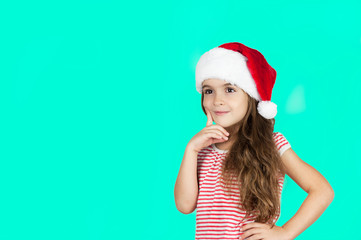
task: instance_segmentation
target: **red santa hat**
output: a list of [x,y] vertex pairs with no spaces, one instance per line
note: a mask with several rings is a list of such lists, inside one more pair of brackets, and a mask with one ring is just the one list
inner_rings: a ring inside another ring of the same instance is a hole
[[204,53],[200,58],[196,66],[196,89],[200,94],[202,91],[202,82],[209,78],[215,78],[224,80],[241,88],[253,98],[259,101],[257,109],[260,115],[267,119],[271,119],[275,117],[277,113],[277,105],[271,101],[272,90],[276,79],[276,71],[267,62],[263,55],[258,51],[248,47],[243,44],[236,42],[232,42],[223,44]]

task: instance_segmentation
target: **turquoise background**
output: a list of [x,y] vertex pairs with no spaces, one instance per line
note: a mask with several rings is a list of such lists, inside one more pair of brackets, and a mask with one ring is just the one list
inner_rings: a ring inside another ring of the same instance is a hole
[[[296,239],[361,239],[359,230],[361,161],[359,155],[360,137],[360,118],[359,94],[361,87],[361,1],[355,1],[196,1],[146,1],[130,2],[104,1],[3,1],[0,5],[1,36],[0,41],[1,154],[0,177],[0,239],[90,239],[195,239],[195,213],[184,215],[175,208],[173,190],[185,148],[189,140],[206,125],[206,118],[201,109],[201,98],[195,88],[195,64],[204,52],[223,43],[237,41],[259,50],[278,73],[271,100],[278,105],[275,130],[284,134],[297,154],[325,176],[335,191],[334,201],[319,219]],[[281,217],[276,225],[282,225],[295,214],[307,194],[287,176],[283,192]]]

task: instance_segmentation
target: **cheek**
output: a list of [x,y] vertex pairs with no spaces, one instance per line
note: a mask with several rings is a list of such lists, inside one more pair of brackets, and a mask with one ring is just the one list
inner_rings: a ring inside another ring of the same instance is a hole
[[203,101],[203,105],[204,107],[208,107],[209,105],[209,100],[204,99]]
[[243,114],[247,112],[248,104],[247,100],[246,102],[242,102],[242,104],[240,104],[236,107],[238,111],[236,111],[240,114]]
[[248,106],[248,98],[245,96],[244,96],[241,98],[237,100],[240,102],[239,106],[240,104],[241,108],[247,108]]

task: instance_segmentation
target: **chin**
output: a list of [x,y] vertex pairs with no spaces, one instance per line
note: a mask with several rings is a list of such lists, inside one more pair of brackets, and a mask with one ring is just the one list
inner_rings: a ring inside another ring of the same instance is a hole
[[224,128],[232,128],[236,126],[239,122],[230,123],[220,122],[214,122],[217,124],[223,127]]
[[232,124],[230,124],[219,122],[215,122],[216,124],[221,126],[225,128],[232,126]]

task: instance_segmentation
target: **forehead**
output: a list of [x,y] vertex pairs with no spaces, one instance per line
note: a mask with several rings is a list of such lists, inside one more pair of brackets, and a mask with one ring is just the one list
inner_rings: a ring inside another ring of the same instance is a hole
[[213,78],[211,79],[207,79],[202,82],[202,87],[218,87],[229,86],[233,86],[238,87],[224,80],[220,79]]

